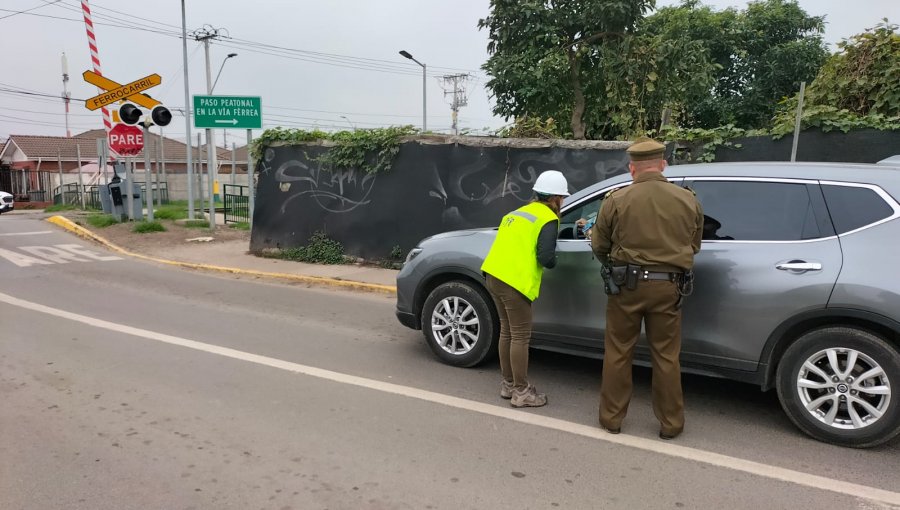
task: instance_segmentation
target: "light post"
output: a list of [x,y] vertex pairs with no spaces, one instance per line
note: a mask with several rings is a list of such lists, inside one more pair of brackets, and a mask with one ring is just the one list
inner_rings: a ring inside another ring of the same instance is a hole
[[[229,53],[223,60],[219,70],[215,79],[212,86],[210,93],[211,94],[215,87],[220,77],[225,64],[227,60],[238,55],[237,53]],[[223,144],[227,149],[227,130],[223,130]]]
[[340,118],[344,119],[350,125],[354,131],[358,129],[357,128],[356,125],[349,120],[349,118],[343,115],[340,115]]
[[427,69],[425,64],[420,62],[413,57],[410,53],[404,50],[402,50],[398,53],[402,56],[413,61],[422,67],[423,91],[423,108],[422,129],[423,135],[426,131],[426,71]]
[[227,60],[233,57],[237,56],[237,53],[229,53],[223,60],[215,80],[213,84],[210,93],[214,89],[217,83]]

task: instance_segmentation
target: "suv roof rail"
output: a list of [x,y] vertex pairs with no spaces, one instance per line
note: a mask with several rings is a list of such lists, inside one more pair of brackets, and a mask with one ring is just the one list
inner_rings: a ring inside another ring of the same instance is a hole
[[894,155],[879,161],[875,164],[881,165],[896,166],[900,166],[900,155]]

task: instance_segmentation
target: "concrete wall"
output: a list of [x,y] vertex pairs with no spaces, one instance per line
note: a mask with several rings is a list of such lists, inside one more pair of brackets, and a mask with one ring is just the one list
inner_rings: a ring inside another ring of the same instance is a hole
[[368,174],[356,168],[332,172],[325,170],[313,159],[327,149],[318,144],[269,147],[259,165],[258,186],[250,250],[303,246],[315,231],[323,231],[343,244],[347,254],[373,259],[388,258],[396,245],[405,253],[425,237],[449,230],[496,226],[503,215],[531,200],[533,180],[544,170],[557,169],[567,175],[571,192],[626,171],[627,157],[623,149],[629,144],[620,142],[556,142],[458,138],[413,140],[403,143],[391,169],[379,175]]

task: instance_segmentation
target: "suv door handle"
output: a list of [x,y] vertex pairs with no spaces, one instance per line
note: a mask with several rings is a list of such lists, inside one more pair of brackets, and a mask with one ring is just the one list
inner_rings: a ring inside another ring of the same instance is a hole
[[817,262],[795,261],[791,261],[787,262],[779,263],[775,266],[777,270],[793,271],[818,271],[822,270],[822,264]]

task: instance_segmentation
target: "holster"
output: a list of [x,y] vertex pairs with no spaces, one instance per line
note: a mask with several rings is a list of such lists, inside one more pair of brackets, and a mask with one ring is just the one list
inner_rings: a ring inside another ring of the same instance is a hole
[[627,269],[626,266],[613,266],[611,270],[611,276],[612,280],[616,285],[621,286],[625,285]]
[[640,272],[641,273],[642,268],[638,265],[629,264],[624,268],[626,268],[625,285],[626,289],[631,290],[635,290],[637,286]]
[[607,295],[618,295],[620,292],[619,283],[617,283],[613,275],[616,268],[609,269],[611,268],[609,266],[604,264],[601,268],[601,273],[604,283],[604,290]]

